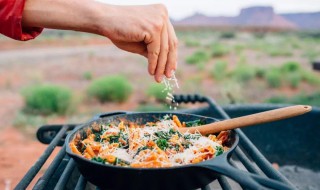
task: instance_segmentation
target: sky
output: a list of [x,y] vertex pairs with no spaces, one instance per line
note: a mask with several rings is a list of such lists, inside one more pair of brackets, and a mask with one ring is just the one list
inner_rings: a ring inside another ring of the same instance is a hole
[[320,0],[164,0],[160,1],[156,0],[98,0],[109,4],[126,5],[135,5],[146,4],[161,3],[166,5],[168,9],[170,17],[174,19],[178,20],[191,15],[197,12],[212,16],[237,16],[241,8],[253,6],[274,6],[275,12],[280,13],[303,12],[311,12],[320,11]]

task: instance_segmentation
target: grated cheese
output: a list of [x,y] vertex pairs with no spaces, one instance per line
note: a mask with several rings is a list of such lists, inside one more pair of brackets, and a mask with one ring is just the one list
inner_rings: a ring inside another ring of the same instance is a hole
[[169,102],[169,109],[171,109],[173,108],[175,111],[179,105],[175,100],[173,94],[175,89],[179,89],[179,86],[178,81],[175,75],[175,73],[176,72],[172,71],[171,76],[171,78],[169,78],[163,77],[162,83],[166,86],[162,92],[166,92],[167,93],[166,98]]
[[101,147],[96,154],[96,156],[104,159],[112,157],[118,158],[115,163],[109,163],[116,165],[123,160],[127,163],[121,166],[144,167],[165,167],[176,166],[200,162],[212,158],[216,156],[215,152],[219,149],[223,148],[220,141],[203,136],[199,133],[190,134],[189,132],[181,133],[176,130],[177,126],[175,122],[171,119],[172,115],[165,115],[159,122],[153,123],[147,123],[142,126],[129,127],[129,125],[120,124],[118,125],[102,125],[101,139],[100,142],[95,141],[83,140],[87,143],[86,146],[91,146],[96,148]]

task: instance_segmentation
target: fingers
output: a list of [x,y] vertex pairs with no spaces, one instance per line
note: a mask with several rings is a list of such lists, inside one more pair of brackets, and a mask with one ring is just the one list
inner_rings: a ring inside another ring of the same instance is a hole
[[166,67],[165,70],[165,75],[169,78],[171,77],[172,71],[176,70],[177,66],[177,49],[178,41],[173,27],[169,20],[168,21],[168,38],[169,50]]
[[148,70],[150,75],[154,75],[156,70],[158,59],[158,57],[160,53],[160,46],[161,42],[160,31],[159,33],[155,33],[152,38],[152,40],[149,44],[147,41],[148,60]]
[[161,38],[160,51],[157,64],[155,76],[155,80],[158,82],[161,82],[165,71],[168,57],[169,46],[168,41],[168,32],[166,24],[165,24],[162,29]]
[[155,79],[157,82],[161,82],[163,76],[170,77],[173,70],[177,69],[177,38],[175,32],[171,23],[169,19],[167,9],[162,5],[157,5],[156,8],[159,12],[162,17],[152,24],[154,25],[147,27],[151,30],[145,34],[144,41],[147,45],[148,59],[148,70],[151,75],[155,75]]

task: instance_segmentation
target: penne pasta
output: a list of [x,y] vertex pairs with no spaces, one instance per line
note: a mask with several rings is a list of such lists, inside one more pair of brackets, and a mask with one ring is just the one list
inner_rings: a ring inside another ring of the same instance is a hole
[[87,138],[79,140],[78,134],[73,141],[69,145],[71,149],[74,153],[82,156],[87,159],[106,164],[129,167],[140,168],[151,168],[168,167],[189,164],[195,164],[215,157],[228,150],[228,147],[222,145],[227,141],[229,134],[226,130],[217,135],[202,136],[201,134],[180,133],[175,127],[186,127],[196,125],[200,121],[189,121],[181,122],[177,115],[171,117],[167,117],[157,122],[148,122],[144,125],[138,125],[134,123],[126,123],[122,121],[117,124],[108,123],[101,125],[94,123],[91,129],[86,130]]

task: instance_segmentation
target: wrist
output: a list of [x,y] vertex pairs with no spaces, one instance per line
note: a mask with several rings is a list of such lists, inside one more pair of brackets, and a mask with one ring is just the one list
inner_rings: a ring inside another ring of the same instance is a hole
[[114,20],[114,19],[111,18],[114,17],[115,11],[115,6],[103,3],[98,2],[94,2],[92,7],[91,10],[93,16],[92,17],[92,22],[94,26],[92,27],[95,31],[91,32],[93,33],[104,36],[109,38],[110,36],[112,24]]

